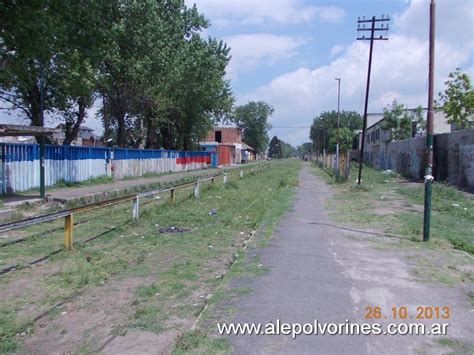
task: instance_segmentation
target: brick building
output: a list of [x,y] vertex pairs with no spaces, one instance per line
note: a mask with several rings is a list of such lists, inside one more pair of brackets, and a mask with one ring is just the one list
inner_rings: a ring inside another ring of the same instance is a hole
[[206,141],[200,144],[202,150],[209,151],[217,153],[217,161],[216,165],[226,165],[244,163],[250,160],[255,160],[255,150],[251,147],[242,142],[242,129],[237,127],[215,127],[207,134]]

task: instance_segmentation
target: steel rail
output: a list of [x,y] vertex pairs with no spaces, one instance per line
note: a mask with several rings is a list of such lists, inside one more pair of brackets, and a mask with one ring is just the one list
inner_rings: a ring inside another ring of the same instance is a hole
[[[6,223],[0,224],[0,233],[33,225],[50,221],[68,216],[72,214],[90,211],[95,209],[134,200],[138,198],[150,196],[176,189],[194,186],[198,181],[202,182],[207,181],[222,175],[222,173],[218,173],[202,179],[201,180],[198,176],[195,181],[161,189],[157,189],[140,193],[137,193],[93,203],[73,208],[66,209],[61,211],[34,216]],[[265,165],[265,163],[247,165],[246,169],[256,165]],[[242,167],[227,169],[231,172]],[[227,171],[223,171],[224,174]]]

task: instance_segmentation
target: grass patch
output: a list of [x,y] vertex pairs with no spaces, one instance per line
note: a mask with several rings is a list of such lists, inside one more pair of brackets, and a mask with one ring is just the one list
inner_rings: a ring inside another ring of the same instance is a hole
[[230,346],[226,340],[222,338],[209,337],[206,333],[199,331],[194,331],[185,333],[179,337],[178,337],[175,348],[173,352],[174,355],[185,354],[222,354],[230,352]]
[[[126,203],[75,215],[76,226],[74,231],[75,247],[72,252],[62,252],[50,258],[46,264],[13,272],[0,278],[0,296],[6,296],[17,277],[29,280],[16,296],[1,297],[0,308],[2,331],[1,343],[13,348],[17,346],[21,351],[21,340],[15,336],[36,316],[56,303],[73,299],[75,295],[93,293],[112,282],[119,282],[123,279],[143,280],[131,291],[135,300],[131,307],[128,303],[125,309],[131,313],[127,324],[120,323],[122,333],[124,327],[151,331],[157,333],[171,329],[185,330],[190,319],[194,319],[202,308],[204,300],[201,296],[212,293],[221,282],[216,276],[225,270],[232,256],[240,250],[244,238],[264,224],[264,228],[288,207],[293,183],[300,162],[294,161],[272,162],[268,169],[254,175],[246,174],[242,180],[238,176],[238,171],[229,173],[229,184],[224,187],[219,179],[213,188],[209,183],[203,183],[201,198],[192,199],[193,188],[177,190],[177,200],[182,202],[171,208],[167,202],[168,194],[163,194],[160,199],[150,198],[141,200],[139,221],[131,221],[130,203]],[[38,235],[22,243],[0,247],[0,264],[8,265],[14,262],[26,262],[62,247],[62,221],[55,221],[25,228],[29,235]],[[159,226],[179,226],[188,228],[189,232],[164,234],[158,232]],[[81,245],[81,241],[105,231],[112,226],[116,228],[90,243]],[[204,336],[204,350],[208,346],[218,349],[222,344]],[[254,259],[255,272],[260,272],[259,259]],[[14,313],[4,317],[7,311],[14,309]],[[51,336],[57,336],[52,329]],[[41,270],[48,271],[38,275]]]
[[437,342],[444,347],[449,348],[452,354],[465,354],[472,353],[473,349],[469,346],[462,342],[454,339],[446,338],[441,338],[443,339],[438,339]]
[[[208,301],[208,307],[201,316],[198,326],[199,331],[185,333],[184,343],[178,342],[174,353],[178,354],[187,353],[228,353],[232,350],[226,338],[216,335],[216,324],[231,320],[235,312],[234,301],[251,294],[252,290],[244,286],[231,285],[231,281],[246,278],[251,278],[269,271],[261,262],[261,256],[253,252],[255,247],[264,247],[268,242],[279,219],[289,208],[293,200],[295,188],[298,184],[297,174],[299,170],[300,162],[294,160],[283,163],[275,161],[271,164],[280,164],[282,176],[276,178],[277,185],[275,189],[274,184],[267,184],[261,195],[277,193],[279,197],[270,202],[264,198],[259,201],[260,206],[256,204],[254,208],[265,212],[251,242],[246,250],[240,251],[235,255],[235,259],[231,267],[226,274],[223,281],[216,289],[212,296]],[[188,343],[188,339],[193,340]]]
[[[337,192],[335,198],[328,202],[333,217],[337,222],[355,224],[360,226],[382,230],[389,234],[394,234],[404,237],[408,240],[421,240],[423,231],[423,212],[424,186],[418,183],[410,183],[393,173],[385,173],[364,165],[361,186],[352,181],[335,186]],[[450,186],[434,182],[433,187],[431,237],[436,245],[445,247],[446,243],[436,243],[436,241],[447,240],[453,248],[474,254],[474,199],[470,199],[463,193]],[[319,168],[314,168],[316,174],[323,177],[327,174]],[[353,163],[351,169],[353,176],[358,170],[358,165]]]

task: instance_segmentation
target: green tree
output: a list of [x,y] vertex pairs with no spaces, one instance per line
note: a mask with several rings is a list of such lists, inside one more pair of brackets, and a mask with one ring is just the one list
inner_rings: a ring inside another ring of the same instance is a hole
[[311,142],[306,142],[301,145],[296,147],[296,152],[298,157],[303,157],[306,155],[312,154],[311,153],[313,149],[313,146]]
[[268,154],[270,158],[275,159],[279,159],[283,157],[283,154],[281,142],[276,135],[271,140],[269,146],[269,150]]
[[119,146],[140,146],[144,144],[150,148],[191,149],[207,132],[210,127],[231,112],[233,100],[229,82],[225,78],[225,69],[230,59],[229,48],[221,41],[201,38],[201,33],[209,24],[195,6],[188,8],[183,0],[120,0],[116,1],[98,0],[75,1],[71,0],[5,0],[0,3],[1,56],[0,97],[8,108],[19,110],[29,119],[32,125],[43,125],[41,105],[49,115],[54,114],[66,123],[66,145],[75,138],[88,109],[97,98],[102,98],[103,106],[100,112],[105,128],[105,136]]
[[59,114],[66,123],[66,135],[65,144],[69,144],[76,137],[88,107],[92,104],[102,49],[108,25],[104,18],[107,2],[99,0],[85,0],[81,2],[69,0],[34,0],[32,1],[5,1],[0,4],[2,42],[1,53],[2,70],[0,75],[1,97],[3,101],[9,103],[11,109],[17,109],[36,126],[44,126],[41,110],[42,105],[45,112]]
[[438,99],[436,102],[436,109],[443,111],[447,118],[447,123],[453,124],[462,129],[466,129],[470,118],[472,118],[474,114],[474,89],[470,77],[466,73],[462,73],[460,68],[457,68],[456,71],[449,74],[449,78],[445,83],[446,87],[445,91],[438,94]]
[[106,1],[96,0],[90,0],[85,3],[74,1],[65,1],[60,14],[62,23],[66,24],[63,29],[64,34],[62,46],[55,55],[55,75],[51,85],[52,95],[51,99],[55,113],[59,113],[66,126],[64,145],[69,145],[77,137],[81,125],[86,117],[87,109],[91,107],[97,95],[99,73],[104,53],[108,51],[106,38],[110,33],[110,26],[106,15],[109,11],[109,6]]
[[413,122],[417,122],[417,126],[424,126],[422,114],[422,109],[419,105],[414,111],[407,110],[403,104],[399,104],[395,99],[391,106],[384,109],[384,116],[381,126],[382,130],[387,130],[391,133],[388,141],[408,139],[412,137]]
[[[313,120],[310,131],[310,138],[312,141],[316,151],[322,152],[324,148],[328,152],[335,152],[337,131],[337,111],[333,111],[323,112]],[[356,131],[362,129],[362,117],[357,112],[351,111],[343,111],[340,113],[339,126],[340,139],[341,137],[341,128],[347,128],[350,133],[354,136]]]
[[124,146],[132,140],[139,145],[141,136],[147,148],[189,149],[204,137],[210,127],[230,111],[233,101],[229,83],[225,78],[225,69],[230,59],[228,47],[223,42],[213,39],[205,40],[200,37],[200,32],[209,25],[207,21],[198,11],[196,7],[189,8],[180,0],[148,0],[139,2],[127,1],[116,8],[114,21],[116,25],[112,40],[113,51],[106,57],[101,92],[105,99],[103,114],[104,123],[108,132],[116,131],[117,145]]
[[18,110],[36,126],[43,126],[43,118],[40,113],[42,104],[45,111],[51,110],[51,94],[50,85],[54,70],[54,54],[63,38],[61,28],[63,24],[56,14],[60,7],[60,1],[26,0],[22,1],[0,1],[0,30],[1,36],[0,53],[1,59],[0,84],[1,88],[0,97],[3,102],[7,103],[12,110]]
[[268,120],[274,111],[272,106],[262,101],[256,102],[252,101],[236,108],[233,114],[232,120],[237,124],[237,126],[243,129],[243,141],[250,146],[255,149],[257,153],[263,152],[267,148],[268,142],[268,131],[271,127]]
[[[349,151],[352,147],[354,138],[354,131],[352,131],[348,128],[347,127],[343,127],[339,129],[339,148],[341,153]],[[336,135],[332,135],[330,139],[330,146],[336,146],[337,142],[337,140]]]
[[294,147],[290,144],[281,140],[280,139],[280,144],[282,152],[282,158],[287,158],[294,157],[297,155],[296,152],[296,148]]

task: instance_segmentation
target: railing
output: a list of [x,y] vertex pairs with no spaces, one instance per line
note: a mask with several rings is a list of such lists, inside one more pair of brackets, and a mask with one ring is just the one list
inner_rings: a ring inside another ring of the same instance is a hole
[[[0,224],[0,233],[1,233],[62,218],[64,218],[64,249],[69,250],[73,249],[74,239],[74,216],[80,213],[92,211],[92,210],[122,203],[132,200],[132,219],[137,220],[140,214],[140,199],[147,197],[151,197],[165,193],[169,193],[169,202],[172,206],[176,204],[176,190],[192,187],[194,198],[200,198],[203,183],[208,182],[214,186],[218,178],[222,178],[223,184],[227,184],[229,180],[229,172],[237,172],[240,179],[244,178],[246,169],[252,172],[262,171],[269,166],[269,162],[262,162],[236,168],[228,169],[226,172],[214,174],[205,178],[198,178],[194,181],[177,185],[167,188],[152,190],[103,201],[61,211],[30,217],[6,223]],[[15,269],[11,266],[0,271],[0,275]],[[48,256],[38,259],[43,260]],[[95,239],[95,237],[89,239]],[[57,253],[58,251],[52,252]]]

